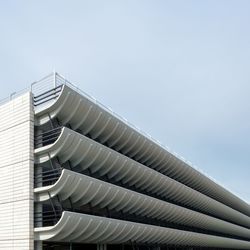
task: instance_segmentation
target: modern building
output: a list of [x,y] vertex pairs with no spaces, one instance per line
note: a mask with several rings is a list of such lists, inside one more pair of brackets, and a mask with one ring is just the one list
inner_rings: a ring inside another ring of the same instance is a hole
[[11,95],[9,99],[1,103],[0,110],[0,249],[12,250],[87,249],[109,250],[114,249],[250,249],[250,205],[234,195],[194,168],[186,161],[172,153],[148,135],[138,129],[91,97],[84,93],[57,73],[53,73],[41,80],[32,84],[31,88],[23,93]]

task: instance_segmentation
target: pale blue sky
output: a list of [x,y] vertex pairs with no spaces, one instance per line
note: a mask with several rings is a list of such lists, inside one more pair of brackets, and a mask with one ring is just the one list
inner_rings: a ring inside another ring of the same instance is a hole
[[32,82],[51,72],[54,68],[86,92],[92,95],[172,149],[189,160],[232,191],[246,200],[250,201],[250,43],[250,1],[187,1],[135,1],[61,1],[10,1],[0,2],[0,45],[1,89],[0,98],[4,98],[10,93],[26,87]]

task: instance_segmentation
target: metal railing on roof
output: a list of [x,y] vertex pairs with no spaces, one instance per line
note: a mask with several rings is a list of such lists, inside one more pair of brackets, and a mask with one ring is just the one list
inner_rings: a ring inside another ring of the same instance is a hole
[[63,85],[60,85],[56,87],[44,92],[41,94],[34,96],[33,95],[33,99],[34,105],[35,107],[46,103],[57,98],[59,95],[61,91]]
[[9,96],[4,98],[0,100],[0,105],[2,105],[22,95],[30,91],[30,88],[25,88],[16,92],[11,93]]
[[130,127],[158,145],[163,148],[171,154],[179,159],[185,163],[189,166],[206,176],[207,178],[221,186],[225,188],[223,184],[220,183],[212,177],[186,159],[170,149],[170,148],[165,145],[163,145],[160,141],[155,139],[149,134],[145,132],[133,124],[131,123],[125,118],[121,116],[115,112],[110,108],[106,106],[100,102],[94,97],[81,90],[78,86],[74,84],[69,81],[63,76],[56,72],[54,72],[38,81],[31,84],[31,90],[34,95],[39,95],[43,93],[52,89],[56,89],[59,86],[66,85],[68,86],[89,100],[108,112],[115,117],[123,122]]
[[[83,91],[74,84],[69,81],[63,76],[56,72],[53,72],[40,80],[31,84],[31,90],[33,94],[36,101],[38,97],[43,95],[51,91],[55,90],[59,87],[63,85],[67,85],[68,86],[92,102],[99,106],[106,111],[120,120],[133,129],[146,137],[158,145],[162,147],[172,154],[173,155],[180,159],[187,164],[192,166],[194,168],[201,172],[203,171],[199,169],[191,164],[191,163],[175,152],[171,151],[167,146],[162,144],[160,141],[155,139],[150,135],[131,123],[125,118],[115,112],[109,107],[106,106],[100,102],[94,97],[90,95]],[[39,103],[36,105],[39,106]]]

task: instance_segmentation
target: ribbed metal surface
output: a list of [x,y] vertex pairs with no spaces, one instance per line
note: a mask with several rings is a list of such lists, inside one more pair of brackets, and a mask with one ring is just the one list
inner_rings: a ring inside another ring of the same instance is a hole
[[130,186],[134,186],[140,190],[144,190],[150,193],[156,194],[164,198],[170,198],[180,203],[214,215],[223,219],[228,220],[246,227],[250,227],[250,218],[243,214],[194,190],[147,167],[113,150],[82,135],[67,128],[63,128],[61,134],[55,143],[35,150],[35,163],[39,163],[47,161],[51,158],[59,156],[61,163],[63,163],[70,159],[73,169],[76,165],[83,170],[88,169],[93,173],[97,173],[101,176],[106,175],[110,178],[113,178],[117,181],[122,181]]
[[107,218],[69,212],[63,212],[62,218],[60,220],[55,226],[44,228],[35,228],[35,240],[61,241],[64,242],[103,243],[116,244],[125,243],[130,241],[140,243],[172,244],[182,246],[198,246],[232,248],[243,249],[250,249],[250,242],[202,234],[154,226]]
[[190,166],[185,162],[175,156],[143,134],[131,127],[127,124],[90,99],[77,92],[65,85],[58,99],[55,103],[48,107],[36,112],[36,124],[40,125],[49,121],[49,117],[57,117],[64,124],[70,122],[73,129],[81,129],[83,134],[90,134],[92,138],[96,138],[103,143],[107,143],[111,147],[136,160],[197,190],[202,193],[207,195],[249,216],[250,216],[250,206],[246,203]]
[[113,209],[120,212],[132,214],[145,217],[157,219],[162,221],[175,223],[181,225],[189,226],[221,233],[243,237],[250,239],[250,230],[203,214],[166,202],[130,190],[90,177],[68,170],[64,169],[58,181],[54,185],[35,189],[35,200],[40,202],[48,200],[52,197],[59,196],[60,202],[70,198],[72,204],[76,207],[80,207],[89,203],[94,207],[97,206],[104,208]]

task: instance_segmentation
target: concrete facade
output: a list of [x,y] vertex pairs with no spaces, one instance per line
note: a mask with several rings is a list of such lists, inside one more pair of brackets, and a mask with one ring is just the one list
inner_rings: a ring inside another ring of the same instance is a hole
[[139,130],[95,100],[55,73],[32,85],[32,90],[1,105],[0,106],[0,249],[15,250],[57,250],[100,249],[104,250],[185,249],[250,249],[250,206],[242,200],[195,169],[187,162],[170,152],[155,140]]
[[33,179],[34,161],[33,144],[34,116],[32,100],[32,96],[29,92],[0,106],[0,165],[0,249],[17,250],[32,250],[34,242],[33,215]]

